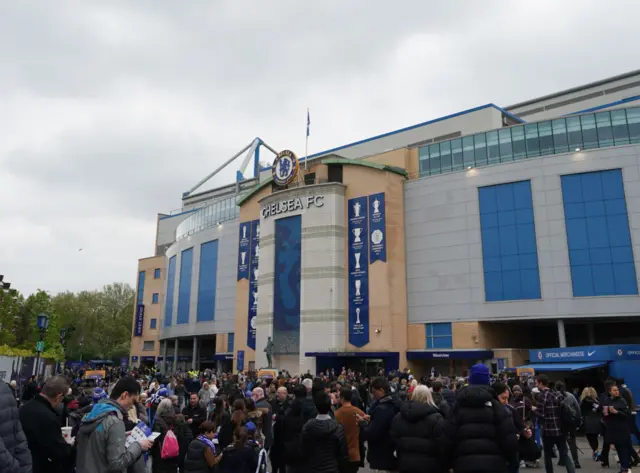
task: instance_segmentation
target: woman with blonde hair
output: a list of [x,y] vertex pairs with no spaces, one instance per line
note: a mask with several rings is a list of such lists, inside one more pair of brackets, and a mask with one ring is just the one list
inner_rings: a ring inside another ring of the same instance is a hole
[[602,433],[602,419],[598,396],[594,388],[590,387],[585,387],[580,397],[581,405],[581,411],[585,428],[585,434],[593,453],[593,459],[598,461],[599,453],[599,442],[598,438]]
[[438,473],[446,471],[447,464],[441,453],[444,449],[444,430],[445,422],[442,414],[435,404],[432,394],[428,387],[423,385],[418,385],[413,391],[410,401],[403,404],[399,412],[393,420],[391,427],[391,436],[395,444],[398,461],[398,473],[421,473],[425,471],[432,473]]

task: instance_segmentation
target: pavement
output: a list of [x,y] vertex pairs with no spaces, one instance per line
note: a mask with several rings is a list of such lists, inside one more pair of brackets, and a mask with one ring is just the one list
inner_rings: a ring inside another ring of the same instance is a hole
[[[592,452],[585,438],[578,438],[577,443],[579,450],[581,469],[575,471],[578,473],[618,473],[619,469],[614,457],[615,453],[613,450],[610,454],[610,468],[603,468],[598,460],[598,463],[592,459]],[[544,458],[540,458],[540,468],[521,468],[520,473],[535,473],[537,472],[544,473]],[[566,468],[557,466],[557,459],[554,459],[554,472],[558,472],[561,473],[566,472]],[[370,473],[373,471],[368,467],[359,470],[359,473]]]

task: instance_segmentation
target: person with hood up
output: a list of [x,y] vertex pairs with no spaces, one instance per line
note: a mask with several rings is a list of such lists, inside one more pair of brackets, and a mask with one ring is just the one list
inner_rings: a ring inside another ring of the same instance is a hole
[[511,414],[495,397],[493,390],[489,387],[490,375],[488,367],[482,364],[476,364],[470,369],[469,385],[457,391],[455,404],[448,417],[445,426],[445,452],[452,461],[451,466],[456,473],[506,473],[509,465],[515,464],[517,460],[518,445],[516,432]]
[[314,473],[345,473],[349,458],[343,427],[334,420],[329,414],[332,405],[330,397],[327,393],[317,393],[314,399],[317,415],[315,419],[311,419],[303,426],[301,440],[302,452],[307,461],[305,472]]
[[22,429],[19,417],[15,394],[9,385],[0,380],[0,473],[32,473],[32,458],[28,446],[26,437]]
[[305,472],[305,459],[302,453],[301,446],[301,433],[306,421],[304,411],[304,407],[307,397],[307,391],[306,387],[302,385],[294,386],[294,399],[281,422],[281,426],[277,427],[282,429],[283,455],[287,473],[300,473]]
[[445,426],[444,416],[437,406],[428,388],[424,385],[418,385],[413,392],[411,401],[402,405],[400,411],[393,420],[391,428],[391,436],[396,447],[396,452],[398,459],[398,472],[403,473],[421,473],[427,471],[431,473],[445,472],[447,464],[443,456],[443,437]]
[[395,471],[397,460],[394,453],[395,447],[390,435],[390,429],[394,418],[400,407],[390,393],[389,381],[383,377],[374,378],[371,384],[373,401],[369,411],[369,415],[356,417],[361,424],[363,440],[368,442],[367,459],[372,470]]
[[113,389],[109,398],[95,405],[91,411],[83,418],[81,427],[76,438],[77,450],[77,458],[76,473],[105,473],[126,472],[128,468],[142,459],[142,453],[149,450],[153,444],[152,440],[146,439],[133,443],[125,450],[125,440],[126,436],[124,418],[129,410],[134,406],[140,393],[140,386],[134,378],[130,377],[121,378]]

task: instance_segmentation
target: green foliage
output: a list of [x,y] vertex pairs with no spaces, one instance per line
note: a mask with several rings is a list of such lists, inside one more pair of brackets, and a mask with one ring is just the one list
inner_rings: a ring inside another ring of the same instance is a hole
[[[85,291],[78,293],[65,292],[52,297],[47,292],[40,290],[25,298],[15,290],[0,295],[0,355],[18,350],[24,354],[16,356],[33,356],[35,352],[35,345],[40,336],[36,321],[38,314],[43,312],[49,315],[49,325],[44,337],[45,351],[42,356],[46,358],[61,359],[116,359],[123,356],[128,356],[133,321],[132,316],[134,310],[135,292],[128,284],[115,283],[107,286],[98,291]],[[60,343],[60,328],[66,328],[66,350]]]

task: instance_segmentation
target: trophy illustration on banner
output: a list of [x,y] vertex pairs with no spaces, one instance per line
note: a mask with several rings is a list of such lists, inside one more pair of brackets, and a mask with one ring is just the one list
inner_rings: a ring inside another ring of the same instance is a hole
[[360,325],[361,324],[360,319],[360,313],[361,309],[360,308],[356,308],[356,320],[355,324],[358,325]]
[[257,307],[258,301],[258,293],[257,291],[253,291],[253,300],[254,298],[253,305],[255,307]]
[[256,244],[255,249],[255,257],[258,258],[259,256],[259,246],[260,245]]
[[254,268],[254,279],[257,280],[258,280],[259,272],[259,268]]
[[354,243],[358,243],[361,242],[361,238],[362,228],[354,228],[352,231],[352,232],[354,236]]
[[380,202],[377,198],[373,201],[373,209],[374,207],[373,213],[375,214],[379,214],[380,212],[379,210]]
[[355,280],[355,296],[358,297],[362,294],[360,292],[361,286],[361,280]]
[[243,240],[246,239],[247,226],[245,225],[243,225],[242,228],[242,238]]
[[241,252],[241,265],[245,265],[246,255],[248,253],[244,252]]
[[361,253],[354,253],[355,265],[355,269],[358,270],[360,269],[360,259]]
[[256,228],[256,237],[259,238],[260,236],[260,225],[257,225]]
[[360,215],[361,205],[359,202],[355,202],[353,205],[354,217],[359,217]]

